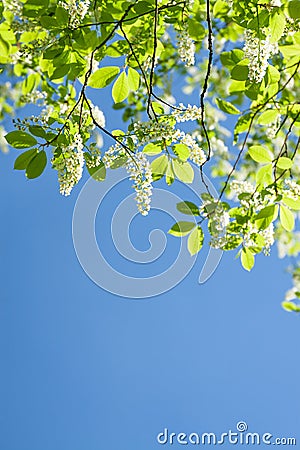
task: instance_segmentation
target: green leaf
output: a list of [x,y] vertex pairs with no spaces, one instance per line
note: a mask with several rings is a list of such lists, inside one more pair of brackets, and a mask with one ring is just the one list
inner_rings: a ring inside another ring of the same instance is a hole
[[53,74],[50,76],[50,80],[58,80],[65,77],[68,73],[69,72],[71,67],[70,64],[62,64],[54,70]]
[[272,156],[269,150],[265,149],[263,146],[259,145],[253,145],[255,146],[251,146],[248,150],[250,157],[255,161],[259,163],[267,163],[272,162]]
[[37,140],[34,137],[27,133],[22,131],[12,131],[5,136],[5,138],[10,145],[15,148],[19,149],[28,148],[33,146],[37,144]]
[[59,5],[56,9],[55,16],[59,25],[62,26],[68,25],[69,15],[66,9],[60,6]]
[[168,157],[165,155],[163,155],[153,160],[151,164],[151,168],[154,180],[157,180],[163,177],[166,172],[168,165]]
[[188,238],[188,242],[187,244],[188,250],[191,255],[192,256],[198,253],[201,249],[203,245],[204,237],[203,231],[202,230],[200,226],[197,226],[191,233]]
[[294,229],[295,223],[294,215],[293,214],[288,208],[281,204],[280,209],[280,221],[283,228],[287,231],[291,231]]
[[288,2],[288,8],[289,14],[292,19],[299,19],[300,17],[300,1],[298,0],[293,0]]
[[271,184],[273,180],[272,175],[273,173],[272,168],[272,164],[266,164],[259,169],[256,174],[256,180],[257,184],[263,185],[267,185]]
[[182,161],[186,161],[190,155],[190,149],[184,144],[175,144],[172,148],[173,151],[175,155],[177,155],[180,160]]
[[241,61],[244,57],[244,53],[242,50],[238,49],[234,49],[234,50],[226,52],[222,52],[220,56],[221,61],[223,65],[224,66],[230,68],[234,67],[235,65]]
[[134,69],[130,67],[129,66],[128,73],[128,81],[129,89],[134,92],[138,90],[140,82],[140,76],[138,72]]
[[229,114],[239,114],[241,113],[239,109],[237,108],[231,103],[217,98],[216,101],[217,104],[220,109],[225,112]]
[[194,222],[180,221],[176,223],[172,226],[172,227],[168,232],[168,233],[177,237],[184,236],[188,234],[194,229],[196,225]]
[[270,42],[273,43],[277,42],[281,37],[283,34],[285,28],[286,22],[284,12],[280,11],[281,12],[276,13],[270,17],[270,20],[269,25],[271,37],[270,38]]
[[158,145],[152,144],[154,143],[149,143],[144,147],[143,152],[144,153],[150,156],[156,155],[161,153],[162,152],[162,148]]
[[31,149],[26,151],[17,157],[14,164],[14,169],[17,170],[25,170],[27,166],[29,163],[38,152],[38,150],[36,149]]
[[258,124],[264,125],[268,125],[276,120],[279,115],[278,111],[274,109],[270,109],[265,111],[259,116],[259,117],[257,121]]
[[47,162],[47,157],[45,151],[43,150],[38,153],[29,163],[26,168],[26,174],[27,178],[32,179],[39,177],[43,172],[46,166]]
[[128,97],[129,93],[129,87],[128,80],[127,76],[125,72],[122,72],[117,79],[114,84],[112,90],[112,96],[114,100],[115,103],[119,103],[123,101]]
[[282,200],[285,205],[294,210],[300,210],[300,199],[295,200],[288,197],[283,197],[283,199]]
[[280,73],[277,68],[269,64],[267,70],[269,83],[272,84],[277,83],[280,79]]
[[182,202],[178,202],[176,206],[178,210],[179,211],[184,214],[189,215],[199,216],[200,215],[199,208],[192,202],[188,201],[184,201]]
[[109,85],[113,80],[119,73],[120,72],[120,68],[115,66],[109,66],[98,69],[94,72],[90,77],[87,85],[93,88],[103,88]]
[[300,312],[300,306],[299,306],[294,303],[290,301],[285,301],[281,304],[284,309],[289,312]]
[[181,181],[185,183],[192,183],[194,178],[194,171],[192,166],[187,162],[182,162],[177,159],[173,159],[173,166],[174,172],[177,178]]
[[41,126],[35,125],[31,125],[33,126],[29,126],[29,132],[35,136],[43,138],[43,139],[47,139],[47,135],[43,127]]
[[216,17],[221,17],[228,12],[229,8],[229,6],[227,2],[223,0],[217,0],[213,8],[213,16]]
[[262,209],[257,215],[255,219],[257,225],[259,229],[265,229],[276,219],[278,212],[278,205],[271,205]]
[[277,162],[276,166],[283,170],[287,170],[291,168],[293,164],[293,162],[290,158],[284,157],[280,157]]
[[248,247],[243,247],[241,254],[241,261],[242,265],[245,270],[249,271],[253,268],[255,261],[254,255],[253,254]]
[[171,159],[168,163],[168,165],[165,176],[166,177],[166,181],[167,185],[172,185],[175,179],[175,175],[173,169],[172,161]]
[[248,79],[248,75],[249,71],[248,66],[248,60],[241,60],[231,71],[231,78],[235,80],[242,81],[244,81]]

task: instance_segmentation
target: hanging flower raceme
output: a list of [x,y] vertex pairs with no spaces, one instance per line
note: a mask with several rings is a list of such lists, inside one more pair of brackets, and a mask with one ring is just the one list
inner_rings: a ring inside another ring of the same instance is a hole
[[246,30],[245,35],[245,43],[244,48],[245,58],[249,59],[249,74],[248,76],[250,81],[258,83],[262,81],[263,77],[265,76],[268,65],[268,60],[274,55],[278,52],[278,44],[271,44],[268,36],[264,39],[260,40],[259,38],[255,36],[253,31],[249,30]]
[[74,186],[78,183],[82,176],[84,161],[83,146],[82,139],[79,133],[77,133],[74,138],[74,142],[68,146],[63,146],[59,149],[61,153],[56,157],[55,155],[52,160],[52,167],[58,171],[58,179],[60,187],[60,193],[65,196],[69,196]]
[[195,44],[193,40],[189,35],[188,31],[188,27],[187,23],[184,23],[181,30],[177,32],[177,41],[178,53],[182,62],[184,62],[186,66],[193,66],[195,63]]

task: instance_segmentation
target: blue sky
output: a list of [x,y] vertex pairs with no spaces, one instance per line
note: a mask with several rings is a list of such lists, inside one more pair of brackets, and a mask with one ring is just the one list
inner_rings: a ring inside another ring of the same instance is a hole
[[[232,253],[226,254],[214,276],[204,285],[198,285],[198,276],[203,263],[202,255],[184,281],[171,291],[151,299],[137,300],[120,298],[104,291],[93,283],[83,271],[76,257],[72,240],[72,214],[77,197],[83,184],[75,189],[70,198],[59,196],[55,172],[50,169],[37,180],[27,181],[23,174],[12,170],[17,151],[12,150],[9,155],[1,155],[0,175],[2,216],[0,238],[1,267],[0,308],[1,362],[0,450],[152,450],[164,447],[156,442],[156,436],[165,428],[174,433],[213,432],[219,435],[235,428],[238,421],[246,421],[250,432],[271,433],[274,437],[295,437],[300,443],[300,387],[299,383],[300,367],[298,352],[299,338],[299,317],[281,310],[280,303],[291,282],[289,275],[285,273],[285,262],[278,260],[275,247],[270,257],[260,256],[253,271],[249,274],[244,271]],[[132,236],[135,243],[141,250],[147,247],[149,229],[156,224],[155,213],[146,219],[138,218]],[[100,220],[96,235],[108,255],[112,245],[104,238],[106,229]],[[112,253],[111,262],[127,271],[127,264]],[[159,224],[166,231],[172,223],[168,217],[161,217]],[[112,213],[113,201],[104,205],[103,218]],[[170,252],[178,245],[174,237],[167,236]],[[165,265],[168,258],[158,261],[157,271]],[[142,270],[135,265],[137,275]],[[174,444],[169,448],[183,448]]]

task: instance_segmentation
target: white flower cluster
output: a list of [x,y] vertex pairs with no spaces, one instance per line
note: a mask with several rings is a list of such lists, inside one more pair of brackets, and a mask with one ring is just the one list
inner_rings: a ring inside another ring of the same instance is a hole
[[18,64],[19,62],[30,66],[33,64],[33,53],[28,50],[24,48],[23,48],[11,55],[11,60],[14,65]]
[[263,237],[265,241],[265,245],[263,250],[265,255],[270,255],[270,249],[272,245],[273,245],[275,241],[274,236],[274,226],[272,222],[266,229],[262,230],[259,231],[259,234]]
[[35,90],[25,95],[21,96],[20,100],[25,103],[30,103],[35,104],[39,102],[40,99],[42,104],[47,96],[47,94],[38,90]]
[[19,0],[3,0],[3,5],[5,10],[9,11],[15,15],[20,17],[22,14],[23,7],[23,3]]
[[274,7],[281,7],[282,5],[281,0],[271,0],[269,4],[269,6]]
[[136,192],[136,196],[135,198],[139,212],[143,215],[147,215],[150,209],[150,205],[152,192],[152,174],[150,164],[148,160],[144,154],[139,152],[134,155],[134,161],[129,158],[126,166],[126,170],[130,175],[130,179],[134,181],[133,186]]
[[141,152],[133,153],[132,158],[128,157],[120,144],[116,143],[115,145],[110,147],[108,151],[107,150],[102,158],[106,168],[110,168],[115,160],[120,157],[127,157],[127,161],[125,165],[126,170],[130,175],[130,179],[134,181],[133,187],[136,192],[136,201],[139,212],[143,215],[147,215],[150,209],[150,204],[152,192],[152,174],[150,164],[145,154]]
[[[213,248],[222,248],[226,243],[226,228],[230,222],[230,217],[228,212],[223,208],[222,204],[212,200],[207,200],[200,206],[200,210],[202,215],[209,218],[210,224],[209,228],[212,238],[210,244]],[[207,205],[210,205],[209,212],[206,212]]]
[[110,147],[104,154],[103,158],[103,162],[106,168],[111,168],[112,165],[117,158],[126,156],[126,154],[122,146],[118,143],[116,143],[116,144]]
[[99,147],[98,149],[96,144],[91,144],[89,148],[90,152],[90,159],[89,157],[86,161],[86,166],[89,168],[94,168],[99,166],[101,162],[101,153]]
[[281,115],[279,114],[275,120],[275,121],[269,124],[268,125],[266,130],[266,134],[269,139],[274,139],[276,136],[276,134],[280,125],[281,121]]
[[286,187],[287,185],[287,189],[284,190],[284,194],[288,197],[292,199],[297,200],[300,198],[300,185],[295,182],[295,181],[290,179],[286,179],[285,182]]
[[[99,126],[103,128],[105,128],[105,123],[106,123],[104,114],[102,110],[100,110],[98,106],[94,106],[93,104],[92,109],[92,115],[94,119]],[[95,128],[95,126],[93,123],[93,128]]]
[[175,128],[175,126],[170,124],[166,122],[157,122],[153,120],[147,122],[136,122],[134,125],[134,133],[140,145],[142,145],[154,140],[166,140],[170,144],[178,142],[187,145],[190,149],[190,159],[196,164],[200,166],[202,164],[206,161],[206,157],[204,151],[194,138],[189,134]]
[[251,30],[246,30],[245,35],[245,43],[244,47],[245,57],[249,59],[249,74],[248,76],[250,81],[258,83],[261,82],[266,72],[268,65],[268,61],[272,56],[278,52],[278,45],[270,43],[268,36],[266,39],[262,40],[255,36]]
[[54,111],[54,106],[49,104],[48,103],[42,111],[41,110],[40,116],[40,120],[46,125],[49,120]]
[[180,103],[179,106],[180,109],[176,109],[172,112],[172,116],[175,117],[177,123],[181,122],[192,121],[201,119],[201,108],[200,108],[195,105],[191,106],[193,105],[188,104],[187,106],[184,106],[184,104]]
[[255,247],[257,245],[256,244],[253,238],[253,235],[258,234],[264,238],[265,244],[263,248],[263,251],[266,256],[270,256],[270,250],[275,241],[274,236],[274,226],[272,222],[266,229],[262,230],[257,229],[257,227],[253,224],[249,222],[248,225],[249,229],[248,230],[243,237],[243,243],[245,247],[251,247],[251,246]]
[[178,53],[182,61],[183,62],[184,62],[186,66],[191,66],[195,64],[195,44],[191,37],[189,36],[187,23],[184,23],[181,30],[177,32],[177,39]]
[[210,138],[210,142],[213,149],[213,153],[220,156],[223,156],[228,154],[228,148],[225,144],[223,140],[220,139],[215,136],[213,136]]
[[52,159],[52,163],[54,168],[58,171],[58,179],[60,186],[60,193],[66,196],[70,195],[73,188],[78,182],[81,179],[84,165],[83,144],[82,139],[79,133],[76,133],[74,141],[71,145],[62,147],[61,149],[62,153],[62,157],[58,159]]
[[255,187],[250,183],[246,181],[234,180],[230,183],[230,186],[231,192],[232,190],[237,198],[239,194],[246,193],[253,194],[255,191]]
[[0,149],[3,153],[7,153],[9,151],[7,142],[5,138],[5,136],[7,133],[5,129],[1,126],[0,127]]
[[68,11],[70,17],[70,21],[69,23],[70,27],[74,29],[78,27],[80,24],[82,20],[86,15],[88,12],[90,5],[90,0],[79,1],[73,0],[66,0],[58,2],[60,3],[57,4],[62,7]]

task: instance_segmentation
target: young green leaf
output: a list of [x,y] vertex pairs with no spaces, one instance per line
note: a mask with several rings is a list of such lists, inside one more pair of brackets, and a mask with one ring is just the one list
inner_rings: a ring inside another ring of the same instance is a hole
[[257,225],[259,229],[265,229],[277,218],[278,212],[278,205],[271,205],[262,209],[257,215],[255,219]]
[[270,37],[270,42],[273,43],[277,42],[281,37],[283,34],[285,28],[286,22],[286,20],[285,15],[283,11],[279,11],[281,12],[277,12],[270,17],[270,26],[269,24],[271,36]]
[[170,234],[177,237],[184,236],[190,233],[196,226],[195,222],[180,221],[176,223],[175,223],[168,232]]
[[272,164],[266,164],[259,169],[256,174],[256,180],[257,184],[263,185],[267,185],[271,184],[273,180],[272,176],[273,172],[272,168]]
[[239,114],[242,112],[231,103],[217,98],[216,101],[217,104],[220,109],[226,113],[231,114]]
[[250,250],[249,248],[245,247],[244,246],[241,252],[241,261],[242,265],[245,270],[249,271],[253,268],[255,261],[254,255],[253,254]]
[[185,183],[192,183],[194,178],[194,171],[192,166],[187,162],[181,162],[177,159],[173,159],[173,166],[174,172],[177,178],[181,181]]
[[176,156],[182,161],[186,161],[188,158],[190,154],[190,149],[184,144],[175,144],[172,148],[173,151]]
[[157,158],[152,161],[151,166],[152,173],[154,180],[157,180],[163,177],[166,172],[168,165],[168,157],[165,155],[163,155]]
[[175,175],[173,169],[172,161],[171,159],[168,163],[168,165],[165,176],[166,177],[166,181],[167,185],[172,185],[175,179]]
[[188,250],[191,255],[192,256],[198,253],[201,249],[203,245],[204,237],[204,235],[201,227],[197,225],[197,227],[193,229],[188,238],[188,242],[187,244]]
[[182,202],[178,202],[176,206],[178,210],[179,211],[184,214],[189,215],[199,216],[200,215],[199,208],[192,202],[188,201],[184,201]]
[[119,103],[123,101],[128,97],[129,93],[129,88],[128,79],[126,73],[123,71],[119,76],[115,82],[112,89],[112,96],[114,100],[115,103]]
[[154,143],[149,143],[144,147],[143,152],[144,153],[150,156],[156,155],[161,153],[162,151],[162,150],[161,146],[153,144]]
[[87,85],[93,88],[103,88],[109,85],[113,80],[119,73],[120,72],[120,68],[115,66],[109,66],[98,69],[94,72],[90,77]]
[[292,231],[293,230],[295,225],[295,221],[293,213],[286,207],[283,205],[281,205],[280,208],[280,221],[283,228],[288,231]]
[[138,90],[140,82],[140,76],[138,72],[134,69],[130,67],[129,66],[128,73],[128,81],[129,89],[134,92]]
[[284,204],[293,210],[300,210],[300,199],[295,200],[288,197],[283,197],[283,200],[282,200]]
[[255,162],[262,163],[268,163],[272,162],[272,157],[271,152],[262,146],[260,145],[253,145],[255,146],[251,146],[248,150],[248,152],[250,156]]
[[37,140],[34,137],[27,133],[22,131],[12,131],[5,136],[5,138],[9,144],[13,147],[17,149],[22,149],[32,147],[37,144]]
[[276,166],[283,170],[287,170],[291,168],[293,164],[293,162],[290,158],[284,157],[280,157],[277,162]]

